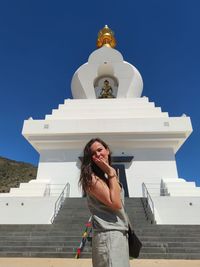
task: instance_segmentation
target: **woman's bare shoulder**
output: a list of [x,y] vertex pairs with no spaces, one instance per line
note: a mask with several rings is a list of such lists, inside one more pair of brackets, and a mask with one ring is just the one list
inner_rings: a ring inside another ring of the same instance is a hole
[[90,186],[88,189],[88,192],[91,193],[94,191],[98,190],[100,188],[107,186],[105,182],[100,178],[94,174],[92,174],[92,178]]

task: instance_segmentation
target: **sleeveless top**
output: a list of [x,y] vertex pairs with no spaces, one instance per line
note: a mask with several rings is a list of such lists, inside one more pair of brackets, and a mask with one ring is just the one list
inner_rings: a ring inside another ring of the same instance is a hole
[[123,231],[128,231],[128,222],[125,210],[124,209],[124,191],[122,186],[120,196],[121,194],[121,200],[123,204],[122,208],[121,209],[116,211],[111,209],[103,203],[101,202],[93,196],[87,193],[87,197],[88,207],[92,215],[92,222],[93,230],[96,231],[116,230]]

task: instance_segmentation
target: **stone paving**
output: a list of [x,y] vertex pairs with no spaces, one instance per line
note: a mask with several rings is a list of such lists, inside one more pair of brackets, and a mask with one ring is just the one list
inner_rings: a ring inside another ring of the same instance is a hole
[[[53,259],[47,258],[49,259],[43,258],[0,258],[0,267],[92,267],[91,259],[57,259],[51,258]],[[138,260],[132,260],[130,261],[131,265],[131,267],[200,267],[200,260],[148,260],[144,260],[140,259]]]

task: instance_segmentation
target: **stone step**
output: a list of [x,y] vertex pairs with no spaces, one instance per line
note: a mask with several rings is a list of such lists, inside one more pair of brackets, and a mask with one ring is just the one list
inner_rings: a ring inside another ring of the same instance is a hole
[[142,259],[186,259],[184,260],[190,259],[194,260],[196,259],[200,259],[200,253],[184,253],[184,255],[181,253],[141,253],[139,258]]
[[186,233],[200,233],[200,229],[196,228],[191,228],[193,227],[188,225],[188,228],[186,227],[183,228],[173,227],[173,224],[172,227],[163,227],[165,226],[161,227],[160,225],[151,224],[151,225],[149,224],[143,227],[135,227],[135,230],[144,232],[151,231],[149,232],[153,231],[170,232],[176,232],[180,233],[180,234],[184,232],[184,233],[188,234]]
[[16,238],[8,237],[4,236],[2,240],[4,240],[0,242],[12,242],[13,239],[13,242],[29,242],[33,243],[37,241],[38,242],[52,243],[59,242],[65,242],[65,243],[73,241],[74,242],[78,242],[80,241],[82,237],[80,236],[64,236],[46,237],[36,237],[32,238],[26,237],[16,236]]
[[23,241],[25,240],[17,241],[0,241],[0,247],[7,246],[18,247],[31,246],[35,246],[39,247],[43,246],[44,247],[53,246],[64,247],[71,246],[78,247],[80,243],[81,239],[80,238],[77,240],[69,240],[63,241],[65,240],[59,241],[52,240],[48,241],[42,241],[34,240],[36,241],[31,240]]
[[[67,238],[72,238],[77,239],[82,237],[83,231],[78,232],[77,230],[75,231],[51,233],[43,235],[38,234],[40,233],[30,235],[19,233],[15,235],[9,234],[0,235],[0,239],[3,240],[14,240],[12,239],[19,240],[58,240],[63,239],[67,240]],[[170,236],[166,234],[164,236],[163,233],[155,233],[155,235],[143,234],[138,234],[136,230],[136,232],[142,241],[146,241],[150,240],[153,241],[158,241],[162,240],[164,242],[177,242],[177,240],[183,242],[200,242],[200,239],[199,235],[188,236],[184,236],[176,235],[177,236],[172,235]]]
[[[0,257],[19,257],[42,258],[75,258],[76,254],[76,252],[39,252],[41,251],[35,252],[27,251],[24,251],[20,252],[0,252]],[[83,252],[81,254],[81,258],[91,258],[91,253]]]
[[19,230],[32,232],[33,231],[48,231],[52,229],[53,229],[53,225],[0,225],[0,231],[17,231]]
[[166,252],[169,253],[188,253],[186,254],[191,253],[199,253],[200,255],[200,248],[198,247],[168,247],[167,249],[166,247]]
[[[81,225],[80,228],[78,224],[75,224],[71,229],[67,230],[59,231],[60,230],[55,231],[52,230],[44,232],[45,231],[34,231],[30,233],[29,231],[10,231],[8,232],[4,231],[0,231],[0,236],[1,238],[5,236],[26,236],[32,238],[30,237],[38,236],[42,237],[43,236],[71,235],[72,233],[76,236],[78,234],[82,233],[85,229],[86,226]],[[200,237],[200,232],[189,230],[191,231],[179,231],[178,229],[174,229],[165,231],[159,231],[155,228],[152,227],[152,229],[150,228],[143,229],[135,228],[135,231],[138,235],[152,237],[150,236],[157,237],[178,237],[178,236],[190,238],[191,237]],[[72,228],[74,227],[75,229]]]
[[180,233],[189,234],[192,233],[190,234],[200,233],[200,228],[199,230],[197,229],[190,229],[184,228],[186,229],[170,228],[172,229],[168,228],[164,228],[164,227],[159,229],[159,227],[154,227],[154,225],[151,226],[153,227],[151,227],[148,226],[143,228],[139,227],[134,229],[138,232],[143,232],[141,233],[146,232],[144,233],[150,232],[154,232],[158,231],[158,230],[162,232],[173,233],[177,233],[182,234]]
[[143,243],[143,247],[157,247],[174,248],[178,247],[189,248],[193,247],[196,248],[200,248],[200,242],[182,242],[184,243],[176,242],[168,242],[168,243],[156,241],[150,241],[152,242],[146,241],[141,242]]
[[[47,258],[75,258],[76,253],[74,252],[49,252],[35,252],[25,251],[23,252],[10,252],[4,253],[6,252],[0,252],[0,257],[28,257]],[[160,253],[141,253],[139,259],[183,259],[183,257],[182,253],[164,253],[166,254]],[[200,253],[185,253],[184,255],[184,259],[200,259]],[[81,254],[81,258],[91,258],[91,253],[88,253],[83,251]]]
[[[21,246],[2,246],[4,247],[0,247],[0,252],[36,252],[56,252],[72,252],[76,253],[77,249],[77,247],[73,246],[69,246],[65,247],[61,246],[25,246],[27,247]],[[91,254],[91,247],[86,246],[84,249],[84,252],[90,252]]]
[[[79,239],[75,241],[74,240],[58,241],[53,240],[49,241],[5,241],[0,241],[0,245],[1,249],[2,247],[6,248],[7,247],[11,248],[20,247],[48,247],[46,248],[51,247],[62,248],[66,247],[67,248],[69,247],[78,248],[78,247],[80,243],[81,239]],[[167,243],[155,242],[143,242],[143,250],[149,248],[147,249],[154,248],[160,248],[166,252],[191,252],[195,249],[198,253],[200,250],[200,242],[186,242],[181,244],[178,242]],[[90,242],[86,242],[87,246],[90,246],[91,244]]]
[[147,231],[135,230],[136,233],[141,236],[152,236],[157,237],[155,236],[162,237],[179,237],[181,235],[183,237],[199,237],[200,239],[200,232],[196,233],[196,234],[193,232],[188,233],[186,232],[179,232],[175,231],[167,232],[151,231]]
[[200,242],[181,242],[183,243],[177,242],[168,242],[166,245],[169,247],[174,247],[172,248],[177,247],[198,247],[200,252]]
[[[66,199],[55,220],[53,225],[0,225],[0,257],[43,257],[74,258],[81,241],[83,232],[86,226],[85,225],[88,221],[90,214],[87,208],[87,200],[78,198]],[[173,258],[177,257],[182,259],[189,258],[200,259],[200,225],[155,225],[150,223],[146,218],[141,198],[125,199],[126,205],[126,209],[131,221],[134,225],[136,232],[143,243],[143,246],[140,258]],[[87,242],[84,250],[81,255],[82,258],[91,258],[91,242]],[[151,211],[148,212],[152,216]]]
[[[68,245],[68,246],[22,246],[0,246],[0,252],[26,252],[39,252],[37,251],[44,252],[69,252],[76,253],[78,246],[72,246]],[[199,248],[188,248],[178,247],[174,248],[158,247],[143,247],[141,251],[141,253],[180,253],[184,254],[187,253],[195,254],[199,253],[200,254]],[[92,247],[91,249],[91,245],[88,245],[84,247],[84,252],[86,252],[91,253]]]
[[138,235],[142,242],[144,241],[145,242],[152,242],[150,241],[155,242],[155,241],[159,242],[163,242],[168,243],[168,242],[172,243],[173,241],[174,243],[181,242],[179,243],[186,242],[200,242],[199,238],[198,237],[196,238],[184,237],[178,236],[180,237],[161,237],[157,236],[159,237],[151,236],[140,236]]

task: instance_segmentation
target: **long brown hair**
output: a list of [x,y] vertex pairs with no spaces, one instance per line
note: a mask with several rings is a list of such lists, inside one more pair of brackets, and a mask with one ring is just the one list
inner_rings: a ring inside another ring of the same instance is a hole
[[111,153],[109,147],[104,141],[99,138],[93,138],[87,143],[83,151],[83,156],[80,175],[79,184],[82,188],[83,192],[86,193],[86,192],[90,186],[92,181],[92,174],[94,174],[100,178],[106,177],[105,176],[105,175],[101,169],[93,162],[92,158],[91,147],[95,142],[99,142],[101,144],[107,149],[108,149],[110,153],[109,152],[108,159],[110,165],[111,163]]

